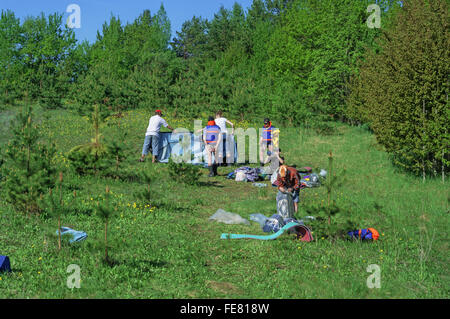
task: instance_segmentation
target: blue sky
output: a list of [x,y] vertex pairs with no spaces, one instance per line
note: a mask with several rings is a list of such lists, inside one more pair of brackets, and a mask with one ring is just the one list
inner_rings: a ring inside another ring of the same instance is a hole
[[97,30],[101,30],[102,25],[105,21],[109,21],[111,14],[118,15],[123,23],[132,22],[145,9],[149,9],[153,15],[157,12],[161,4],[163,4],[171,22],[172,32],[172,36],[181,29],[183,22],[190,19],[194,16],[210,19],[214,18],[214,13],[217,13],[221,5],[228,9],[232,8],[234,2],[238,2],[246,10],[251,6],[252,0],[171,0],[0,0],[0,11],[8,9],[12,10],[21,21],[28,16],[36,16],[43,12],[47,15],[51,13],[58,12],[64,14],[63,21],[65,21],[69,15],[66,11],[67,6],[71,4],[76,4],[80,6],[81,12],[81,29],[75,29],[77,39],[81,41],[86,39],[90,42],[94,42],[96,38]]

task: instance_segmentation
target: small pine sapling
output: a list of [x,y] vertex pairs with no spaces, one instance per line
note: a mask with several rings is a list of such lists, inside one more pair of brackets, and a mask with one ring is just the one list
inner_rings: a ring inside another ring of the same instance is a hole
[[40,142],[39,126],[34,124],[32,108],[28,107],[19,113],[11,124],[13,136],[9,142],[5,152],[5,156],[2,171],[3,178],[2,183],[2,187],[5,192],[5,201],[13,205],[16,211],[28,213],[38,213],[42,210],[39,206],[40,198],[45,194],[48,189],[53,187],[54,183],[55,169],[52,160],[55,153],[55,149],[54,145],[48,146]]
[[[323,237],[331,237],[346,233],[343,228],[352,228],[353,223],[349,220],[343,223],[340,221],[336,221],[333,217],[345,211],[344,209],[338,206],[334,197],[334,192],[335,188],[341,188],[345,181],[345,168],[340,174],[336,174],[333,167],[333,163],[334,159],[331,150],[328,157],[328,173],[324,183],[327,191],[326,204],[305,206],[304,207],[308,215],[317,216],[316,220],[311,224],[316,232],[316,238]],[[326,222],[323,221],[325,217]]]
[[110,189],[107,185],[104,203],[99,204],[97,210],[99,217],[103,220],[104,224],[104,229],[105,251],[105,261],[109,263],[108,250],[108,225],[110,220],[114,213],[114,211],[111,206],[110,199]]
[[92,172],[97,175],[99,169],[102,169],[102,161],[107,154],[107,149],[102,140],[102,135],[100,134],[101,116],[98,105],[95,105],[94,110],[92,114],[92,121],[94,136],[89,143],[81,145],[75,147],[69,152],[68,157],[72,165],[75,169],[78,174],[83,173]]
[[118,180],[119,176],[119,168],[120,164],[124,161],[126,157],[125,154],[125,148],[123,142],[126,139],[127,133],[123,133],[118,140],[116,139],[111,139],[106,142],[106,146],[109,157],[109,162],[113,165],[109,165],[114,167],[114,172],[113,174]]
[[183,162],[177,163],[171,159],[169,159],[168,170],[169,168],[169,174],[172,179],[179,182],[190,185],[198,185],[201,174],[200,168],[198,166],[189,164]]
[[[43,198],[43,205],[46,209],[49,214],[57,219],[58,228],[58,250],[61,250],[61,219],[62,215],[66,212],[65,204],[63,198],[63,192],[64,194],[63,185],[63,173],[60,171],[58,180],[56,184],[57,194],[55,194],[54,189],[50,189],[48,195]],[[73,198],[74,200],[75,196],[75,192]]]

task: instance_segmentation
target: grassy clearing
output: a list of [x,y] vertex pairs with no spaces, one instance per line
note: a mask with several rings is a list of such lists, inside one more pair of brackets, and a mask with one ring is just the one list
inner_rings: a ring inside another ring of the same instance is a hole
[[[381,239],[376,243],[332,242],[318,238],[314,243],[301,243],[286,235],[271,242],[220,240],[220,233],[263,234],[258,225],[231,225],[209,222],[208,218],[220,207],[248,219],[250,214],[259,213],[269,216],[276,212],[275,188],[259,189],[248,183],[236,183],[223,176],[234,168],[218,168],[221,176],[209,179],[205,169],[202,178],[203,186],[197,187],[177,184],[169,180],[167,168],[164,164],[137,164],[149,115],[143,111],[133,111],[121,120],[120,129],[128,131],[126,166],[132,169],[152,171],[158,182],[154,185],[155,199],[166,203],[155,210],[140,208],[134,193],[146,186],[134,181],[127,182],[91,177],[64,176],[77,192],[77,212],[63,217],[63,225],[88,232],[88,240],[77,245],[64,244],[61,252],[57,251],[56,221],[37,216],[29,217],[13,212],[5,203],[0,203],[0,254],[10,256],[13,270],[12,274],[0,274],[0,297],[5,298],[449,298],[449,284],[448,272],[449,184],[436,180],[428,180],[424,183],[419,179],[396,170],[370,133],[361,129],[338,124],[338,133],[331,136],[320,136],[307,129],[282,129],[281,145],[288,164],[326,168],[328,151],[333,150],[336,168],[347,170],[347,183],[335,194],[338,204],[348,209],[361,228],[374,227],[381,233]],[[86,119],[65,111],[51,111],[49,124],[43,128],[44,135],[57,144],[59,166],[68,166],[65,155],[73,146],[89,141],[91,133]],[[103,263],[103,223],[93,212],[97,199],[104,191],[106,185],[110,186],[118,210],[110,225],[109,253],[116,263],[112,266]],[[81,266],[81,289],[67,289],[67,268],[71,263]],[[366,283],[369,274],[366,270],[371,263],[381,267],[381,289],[368,289]],[[301,191],[302,203],[319,203],[326,198],[324,187]],[[3,125],[14,113],[4,110],[0,115],[1,128],[0,145],[8,142],[8,132]],[[118,128],[116,120],[103,128],[103,135],[116,136]],[[188,121],[168,120],[172,126],[190,128]]]

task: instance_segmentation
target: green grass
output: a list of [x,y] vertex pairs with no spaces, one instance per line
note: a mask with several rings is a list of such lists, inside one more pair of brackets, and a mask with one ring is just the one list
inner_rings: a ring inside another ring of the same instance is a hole
[[[207,221],[219,207],[248,219],[253,212],[270,216],[276,212],[276,188],[259,189],[248,183],[237,183],[224,177],[233,168],[218,168],[221,176],[209,179],[204,168],[200,187],[178,184],[170,180],[166,164],[137,164],[149,115],[142,111],[134,111],[121,121],[121,129],[128,131],[126,167],[138,171],[147,169],[152,171],[157,181],[153,187],[156,199],[166,204],[154,210],[133,208],[135,193],[145,187],[137,182],[123,182],[112,179],[76,176],[66,173],[65,180],[77,188],[77,204],[80,212],[63,216],[63,225],[88,232],[88,240],[76,245],[63,242],[63,249],[57,252],[56,220],[16,213],[5,203],[0,203],[0,254],[11,257],[13,273],[0,275],[0,297],[7,298],[448,298],[450,284],[448,274],[449,184],[436,179],[422,183],[421,179],[400,172],[391,165],[387,155],[377,144],[374,136],[364,130],[343,125],[337,125],[338,133],[331,136],[320,136],[307,129],[282,129],[281,145],[288,164],[326,168],[328,151],[333,150],[336,169],[347,169],[347,183],[335,193],[338,204],[348,210],[360,228],[374,227],[382,234],[379,242],[365,243],[340,240],[334,242],[319,238],[313,243],[302,243],[286,235],[269,242],[220,240],[221,233],[263,234],[258,224],[244,225],[228,225]],[[42,133],[57,144],[60,166],[68,166],[63,157],[73,146],[90,141],[91,132],[87,120],[66,111],[49,111],[50,121]],[[103,225],[99,217],[91,212],[99,195],[103,194],[106,185],[110,185],[118,211],[110,223],[109,254],[116,263],[109,265],[103,262]],[[81,266],[81,289],[67,289],[67,268],[71,263]],[[319,203],[326,198],[326,190],[322,187],[301,191],[302,204]],[[381,289],[367,289],[366,280],[370,274],[366,270],[370,264],[379,264],[381,271]],[[114,122],[102,129],[104,136],[116,136],[118,128]],[[1,124],[0,146],[9,140],[9,131]],[[0,123],[8,122],[15,112],[1,111]],[[168,121],[173,126],[183,126],[186,122]],[[42,110],[37,110],[38,116],[42,116]]]

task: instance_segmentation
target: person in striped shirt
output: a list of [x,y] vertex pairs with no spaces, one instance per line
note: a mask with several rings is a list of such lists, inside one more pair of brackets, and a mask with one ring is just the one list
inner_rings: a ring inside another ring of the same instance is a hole
[[[203,138],[208,156],[208,165],[210,172],[209,177],[212,177],[218,175],[217,171],[218,161],[218,149],[221,143],[222,137],[221,131],[219,126],[214,122],[214,117],[210,116],[208,120],[208,125],[204,128],[203,133]],[[212,164],[212,155],[214,152],[215,160]]]

